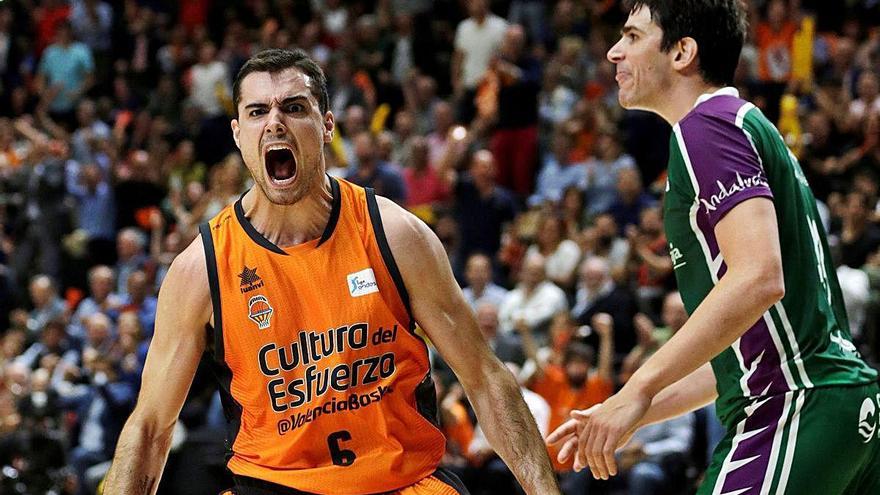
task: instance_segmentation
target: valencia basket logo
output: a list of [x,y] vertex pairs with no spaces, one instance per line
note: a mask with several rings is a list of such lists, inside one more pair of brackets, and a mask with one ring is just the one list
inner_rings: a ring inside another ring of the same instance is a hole
[[265,329],[270,326],[272,313],[274,311],[266,297],[262,295],[257,295],[252,297],[251,297],[248,303],[248,315],[251,320],[256,323],[259,329]]

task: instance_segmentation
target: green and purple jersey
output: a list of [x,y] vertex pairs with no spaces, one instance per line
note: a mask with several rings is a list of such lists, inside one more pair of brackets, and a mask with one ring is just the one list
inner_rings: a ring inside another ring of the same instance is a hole
[[689,314],[693,312],[727,270],[713,229],[729,210],[747,199],[761,197],[773,200],[776,212],[786,291],[783,299],[771,307],[734,344],[712,360],[718,391],[717,412],[728,428],[751,399],[817,387],[858,385],[877,381],[877,373],[862,361],[851,341],[843,300],[814,197],[795,156],[790,152],[778,131],[753,104],[740,99],[735,88],[725,88],[700,98],[694,108],[673,128],[664,211],[664,224],[679,289]]

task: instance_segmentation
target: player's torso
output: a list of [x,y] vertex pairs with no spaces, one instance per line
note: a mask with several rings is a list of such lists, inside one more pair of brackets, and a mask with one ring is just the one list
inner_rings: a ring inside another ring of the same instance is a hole
[[786,291],[784,299],[775,305],[731,347],[713,360],[719,393],[719,414],[723,416],[740,410],[744,398],[815,386],[846,385],[870,381],[875,374],[858,357],[851,344],[839,289],[822,227],[811,191],[796,159],[787,148],[777,130],[755,109],[743,101],[725,96],[726,100],[704,102],[702,110],[716,112],[713,117],[730,120],[748,137],[748,142],[760,158],[763,174],[753,176],[737,174],[707,186],[693,177],[699,141],[685,138],[697,135],[692,128],[686,133],[677,125],[671,139],[668,188],[664,202],[664,222],[671,256],[679,287],[688,312],[692,313],[727,270],[707,215],[730,198],[753,187],[768,187],[772,191],[778,224]]
[[364,190],[342,181],[334,183],[334,208],[329,225],[322,238],[282,250],[270,243],[252,228],[238,204],[223,211],[209,223],[216,257],[220,321],[219,364],[227,369],[227,413],[232,412],[233,436],[229,466],[232,472],[316,493],[372,493],[386,491],[415,482],[434,471],[444,448],[444,439],[435,425],[436,402],[425,343],[411,332],[411,320],[396,267],[389,267],[381,248],[388,245],[376,237]]

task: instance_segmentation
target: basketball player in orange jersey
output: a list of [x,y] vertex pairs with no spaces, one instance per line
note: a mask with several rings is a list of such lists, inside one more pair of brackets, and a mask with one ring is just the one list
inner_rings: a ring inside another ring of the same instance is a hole
[[228,424],[227,465],[235,477],[234,494],[356,494],[453,495],[467,492],[454,476],[438,468],[446,445],[437,423],[436,402],[426,345],[413,331],[418,323],[458,376],[491,443],[529,494],[558,494],[547,451],[511,373],[492,355],[452,275],[442,244],[426,225],[387,199],[325,173],[324,145],[331,141],[334,128],[323,72],[303,51],[267,50],[252,57],[239,72],[233,90],[238,117],[231,122],[234,138],[256,185],[199,229],[201,234],[173,263],[160,291],[155,333],[146,362],[139,400],[121,435],[104,491],[107,495],[155,494],[168,453],[172,432],[202,353],[212,352]]

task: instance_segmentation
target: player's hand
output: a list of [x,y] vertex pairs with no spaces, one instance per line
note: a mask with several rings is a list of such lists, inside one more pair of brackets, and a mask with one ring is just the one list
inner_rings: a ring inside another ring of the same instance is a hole
[[561,425],[546,438],[546,443],[551,446],[555,446],[559,447],[557,458],[559,462],[563,463],[567,461],[569,457],[573,454],[578,444],[578,429],[583,427],[580,419],[571,418]]
[[579,434],[583,429],[586,422],[578,417],[574,417],[575,413],[589,414],[592,411],[601,406],[601,404],[597,404],[586,410],[578,411],[579,410],[572,411],[572,418],[568,420],[551,432],[546,439],[548,445],[560,448],[557,457],[559,462],[564,463],[574,454],[578,446]]
[[615,451],[630,439],[637,425],[649,408],[652,399],[644,395],[630,391],[625,388],[604,402],[601,407],[590,409],[586,411],[572,411],[572,417],[584,421],[584,429],[578,433],[578,447],[573,468],[578,471],[585,467],[589,467],[595,479],[606,479],[617,474],[617,466],[615,458]]

